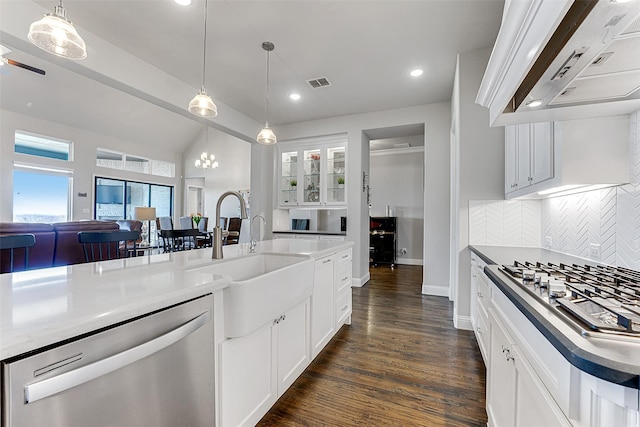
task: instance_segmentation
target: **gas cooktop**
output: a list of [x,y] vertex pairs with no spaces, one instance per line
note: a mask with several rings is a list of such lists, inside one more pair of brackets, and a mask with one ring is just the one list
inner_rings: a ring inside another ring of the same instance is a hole
[[558,315],[585,335],[627,340],[640,340],[640,272],[620,267],[558,264],[548,263],[515,261],[512,265],[504,265],[499,269],[506,274],[516,283],[545,304],[555,308]]

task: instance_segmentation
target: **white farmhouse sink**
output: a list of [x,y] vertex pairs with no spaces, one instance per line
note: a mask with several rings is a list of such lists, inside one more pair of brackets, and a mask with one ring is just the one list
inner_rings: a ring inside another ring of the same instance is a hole
[[226,337],[238,337],[246,335],[268,322],[277,318],[286,311],[311,295],[313,288],[313,262],[308,256],[287,254],[256,254],[222,261],[190,270],[228,276],[232,278],[230,285],[224,289],[223,299],[224,313],[224,329]]

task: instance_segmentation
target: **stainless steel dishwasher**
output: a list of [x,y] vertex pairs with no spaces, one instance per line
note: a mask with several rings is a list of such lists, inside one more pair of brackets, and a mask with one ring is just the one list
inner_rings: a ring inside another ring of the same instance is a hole
[[44,351],[3,362],[3,406],[2,427],[40,426],[55,427],[95,427],[118,426],[137,427],[214,426],[214,363],[213,296],[207,295],[95,333]]

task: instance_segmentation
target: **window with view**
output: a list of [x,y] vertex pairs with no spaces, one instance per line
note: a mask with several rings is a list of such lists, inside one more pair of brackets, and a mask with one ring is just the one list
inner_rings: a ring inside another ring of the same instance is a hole
[[68,221],[70,217],[70,200],[71,178],[70,174],[63,171],[54,171],[41,169],[23,168],[25,169],[15,168],[13,176],[13,222],[22,222],[51,223]]
[[[173,187],[162,185],[100,177],[95,178],[95,218],[101,220],[134,219],[135,207],[155,207],[157,217],[172,216],[173,210]],[[151,221],[149,225],[149,235],[151,239],[151,244],[155,243],[156,234],[155,227],[155,222]]]
[[72,161],[72,142],[45,136],[38,135],[20,131],[16,131],[15,136],[14,151],[16,153],[68,161]]

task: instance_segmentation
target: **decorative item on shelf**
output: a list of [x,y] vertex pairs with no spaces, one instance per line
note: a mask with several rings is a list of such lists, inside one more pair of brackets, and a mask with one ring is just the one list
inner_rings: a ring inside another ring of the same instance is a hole
[[297,188],[297,180],[295,179],[291,179],[290,182],[290,186],[295,189]]
[[140,246],[146,246],[150,244],[149,224],[148,226],[149,221],[155,221],[156,217],[156,207],[134,207],[134,219],[142,221],[141,237],[141,241]]
[[189,216],[191,216],[192,220],[195,224],[197,226],[194,228],[198,228],[200,222],[202,218],[202,214],[200,213],[193,214],[193,213]]
[[262,47],[267,53],[266,78],[266,94],[265,117],[265,126],[260,132],[257,137],[257,142],[261,144],[268,145],[276,144],[277,140],[276,136],[273,131],[269,127],[268,121],[269,99],[269,64],[270,52],[274,50],[275,47],[273,43],[266,41],[262,43]]
[[344,188],[345,181],[344,177],[338,177],[337,180],[338,188]]
[[199,93],[189,102],[188,111],[197,116],[204,117],[213,118],[217,116],[217,108],[212,99],[207,93],[205,85],[206,56],[207,32],[207,20],[208,0],[205,0],[204,11],[204,32],[203,55],[202,85]]
[[67,19],[65,10],[61,0],[55,8],[53,14],[47,14],[40,20],[32,23],[27,37],[32,44],[52,54],[69,59],[78,60],[86,59],[87,55],[86,46],[84,40],[80,37],[71,21]]

